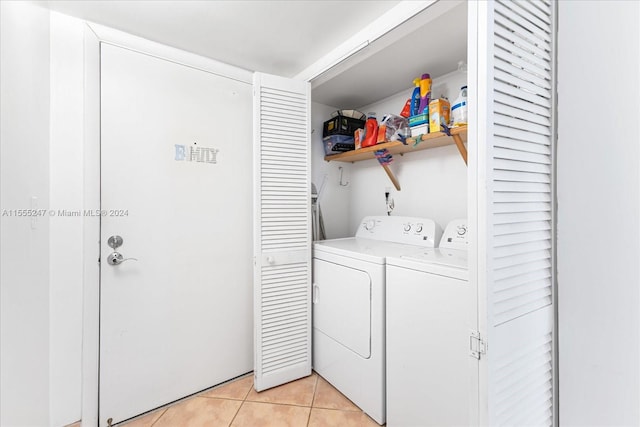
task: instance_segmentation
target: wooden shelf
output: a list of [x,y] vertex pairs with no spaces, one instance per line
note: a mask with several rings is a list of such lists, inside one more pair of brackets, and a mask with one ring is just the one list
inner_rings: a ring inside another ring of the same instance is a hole
[[466,149],[463,143],[467,141],[467,126],[459,126],[461,127],[451,128],[451,137],[442,132],[424,134],[414,138],[407,138],[407,146],[398,141],[387,142],[364,148],[327,156],[323,159],[330,161],[354,162],[371,159],[375,159],[375,151],[383,149],[387,149],[392,155],[407,153],[427,149],[456,144],[466,164],[467,161],[466,156]]

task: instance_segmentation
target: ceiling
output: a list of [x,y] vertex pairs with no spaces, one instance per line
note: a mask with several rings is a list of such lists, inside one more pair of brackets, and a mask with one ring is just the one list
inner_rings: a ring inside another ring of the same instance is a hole
[[152,0],[100,1],[55,1],[43,2],[52,10],[123,31],[138,36],[252,71],[258,71],[292,77],[324,56],[376,18],[396,5],[400,1],[263,1],[226,1],[210,0],[156,1]]
[[382,37],[345,62],[329,72],[327,77],[322,76],[312,83],[312,100],[316,102],[342,109],[358,109],[403,91],[410,94],[414,79],[426,72],[435,78],[457,70],[459,61],[467,62],[467,2],[448,0],[436,3],[402,25],[403,31],[397,30]]
[[[283,1],[161,0],[51,0],[43,2],[52,10],[123,31],[137,36],[213,59],[251,71],[259,71],[292,78],[326,55],[378,17],[397,5],[399,1],[371,1],[287,0]],[[360,108],[410,88],[414,78],[426,72],[437,77],[456,70],[458,62],[467,58],[467,2],[463,0],[448,0],[436,2],[400,26],[369,44],[363,49],[312,81],[312,101],[343,109]]]

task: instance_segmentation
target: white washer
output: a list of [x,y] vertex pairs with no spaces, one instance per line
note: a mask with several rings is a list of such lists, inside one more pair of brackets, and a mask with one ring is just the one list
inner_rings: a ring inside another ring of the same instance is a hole
[[378,423],[382,424],[386,421],[385,376],[385,262],[386,256],[398,256],[427,247],[434,247],[441,234],[441,228],[431,220],[422,218],[381,216],[363,218],[355,237],[314,242],[313,259],[313,363],[315,371],[333,385]]
[[476,361],[469,356],[470,332],[472,323],[470,306],[471,292],[468,280],[467,251],[467,229],[466,220],[454,220],[447,226],[438,249],[430,249],[387,259],[386,329],[387,345],[386,377],[387,381],[387,427],[463,426],[472,424],[470,418],[470,407],[473,390],[470,381],[470,370]]

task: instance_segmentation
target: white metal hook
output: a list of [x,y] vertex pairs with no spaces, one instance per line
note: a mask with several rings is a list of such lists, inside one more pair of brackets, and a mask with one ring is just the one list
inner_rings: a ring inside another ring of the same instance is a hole
[[339,167],[340,174],[339,185],[342,186],[348,186],[349,184],[349,182],[343,183],[343,173],[344,171],[342,166]]

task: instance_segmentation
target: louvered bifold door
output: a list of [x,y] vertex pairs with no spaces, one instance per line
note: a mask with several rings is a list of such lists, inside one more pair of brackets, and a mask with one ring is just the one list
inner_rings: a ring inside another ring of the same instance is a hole
[[261,391],[311,374],[311,212],[310,189],[310,83],[259,73],[254,76],[254,172],[255,176],[254,219],[254,331],[255,343],[254,382],[256,390]]
[[479,210],[478,273],[479,297],[486,306],[479,313],[480,332],[487,344],[486,355],[481,358],[481,394],[486,393],[481,409],[481,422],[493,426],[549,426],[555,423],[554,350],[554,258],[555,242],[554,233],[555,57],[555,3],[547,0],[498,0],[478,3],[478,86],[477,90],[478,168],[477,194]]

